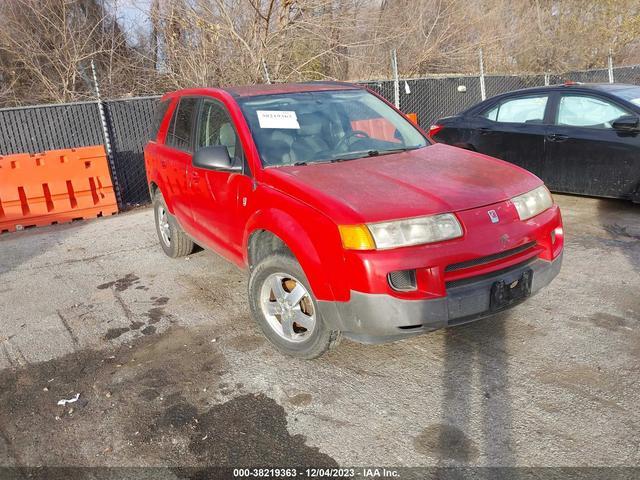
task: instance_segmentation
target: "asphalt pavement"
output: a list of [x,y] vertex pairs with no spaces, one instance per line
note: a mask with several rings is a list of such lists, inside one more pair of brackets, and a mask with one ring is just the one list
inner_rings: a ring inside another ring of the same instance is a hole
[[[267,343],[248,314],[246,274],[210,252],[202,251],[177,261],[167,258],[158,246],[151,209],[144,208],[111,217],[0,235],[0,466],[197,466],[201,465],[448,466],[452,465],[513,466],[639,466],[640,462],[640,206],[618,201],[555,195],[565,218],[566,242],[563,270],[553,284],[528,302],[493,318],[391,344],[370,346],[345,341],[323,358],[306,362],[281,356]],[[78,400],[61,407],[57,401],[78,395]]]

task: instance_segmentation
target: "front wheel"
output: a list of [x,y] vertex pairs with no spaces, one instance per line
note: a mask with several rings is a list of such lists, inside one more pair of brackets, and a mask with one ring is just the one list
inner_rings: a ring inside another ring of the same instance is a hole
[[300,265],[292,256],[284,254],[273,254],[262,261],[252,270],[249,282],[249,298],[252,315],[265,335],[278,350],[287,355],[307,359],[319,357],[338,342],[340,332],[329,329],[323,321],[307,279]]

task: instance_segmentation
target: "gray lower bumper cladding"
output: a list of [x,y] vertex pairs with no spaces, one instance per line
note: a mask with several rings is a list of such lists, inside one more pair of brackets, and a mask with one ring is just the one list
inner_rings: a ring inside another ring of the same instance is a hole
[[383,294],[370,294],[352,291],[350,301],[346,302],[318,301],[319,307],[322,317],[331,327],[342,331],[345,337],[365,343],[382,343],[396,340],[450,326],[462,324],[492,315],[497,312],[490,310],[491,286],[497,281],[513,282],[521,278],[524,272],[529,269],[533,272],[531,295],[533,295],[552,281],[560,271],[562,260],[562,254],[551,262],[537,259],[509,270],[466,280],[447,286],[447,297],[427,300],[406,300]]

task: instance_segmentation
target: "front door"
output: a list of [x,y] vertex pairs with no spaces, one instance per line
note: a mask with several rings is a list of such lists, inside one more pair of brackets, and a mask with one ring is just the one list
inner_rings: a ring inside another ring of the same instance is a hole
[[243,172],[214,171],[195,167],[191,164],[188,171],[188,178],[190,194],[190,206],[194,219],[196,231],[196,241],[228,258],[237,262],[242,258],[241,248],[245,222],[245,214],[249,195],[252,190],[252,183],[241,144],[232,121],[224,105],[213,99],[204,99],[200,107],[195,135],[195,151],[205,146],[221,145],[226,147],[230,157],[236,165],[243,165]]
[[633,113],[606,98],[582,93],[563,93],[558,99],[554,114],[554,124],[547,137],[547,175],[550,188],[563,192],[622,198],[630,198],[640,179],[640,138],[637,132],[625,132],[616,130],[611,126],[617,118]]

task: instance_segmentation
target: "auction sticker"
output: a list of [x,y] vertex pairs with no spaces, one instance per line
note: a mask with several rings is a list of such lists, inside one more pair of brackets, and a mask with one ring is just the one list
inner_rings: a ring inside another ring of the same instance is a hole
[[267,129],[300,129],[300,128],[295,111],[281,111],[261,110],[257,110],[257,114],[260,128]]

